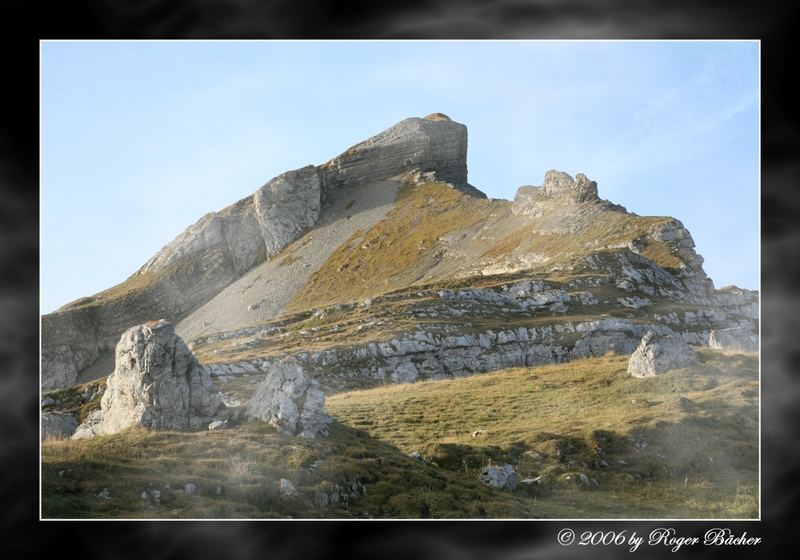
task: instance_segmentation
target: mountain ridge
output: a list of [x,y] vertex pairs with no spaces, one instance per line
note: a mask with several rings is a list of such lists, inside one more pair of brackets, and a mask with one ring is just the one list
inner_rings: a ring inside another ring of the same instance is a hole
[[[643,301],[649,296],[704,308],[726,307],[702,268],[702,257],[694,251],[694,242],[680,221],[670,217],[641,217],[599,197],[596,183],[580,173],[574,177],[555,170],[547,171],[542,185],[520,187],[513,201],[491,200],[467,181],[467,128],[438,112],[427,117],[406,119],[318,166],[311,165],[276,176],[252,194],[218,212],[208,213],[159,251],[125,282],[88,298],[81,298],[42,318],[42,381],[45,388],[68,386],[114,347],[121,332],[138,323],[157,318],[172,320],[187,340],[277,319],[283,314],[311,315],[321,309],[362,302],[385,293],[444,282],[480,283],[480,279],[519,274],[550,279],[553,274],[580,277],[598,269],[619,270],[613,282],[603,280],[596,288],[612,283],[621,300],[631,294]],[[708,332],[694,342],[705,343],[713,327],[756,329],[752,309],[734,319],[708,323]],[[738,291],[733,307],[752,306],[756,292]],[[576,287],[556,279],[555,285],[567,294]],[[382,365],[384,376],[393,377]]]

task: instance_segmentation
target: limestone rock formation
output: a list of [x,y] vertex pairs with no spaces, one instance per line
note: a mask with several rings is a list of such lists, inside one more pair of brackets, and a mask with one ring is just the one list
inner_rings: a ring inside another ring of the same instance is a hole
[[78,427],[78,422],[72,415],[63,413],[51,412],[41,413],[41,434],[42,440],[53,439],[62,439],[71,437]]
[[304,370],[297,363],[290,361],[282,361],[274,364],[257,389],[249,404],[245,414],[246,418],[266,421],[280,431],[289,435],[299,435],[311,439],[328,434],[328,426],[333,420],[324,413],[325,398],[316,381],[312,380]]
[[712,330],[709,336],[709,346],[712,348],[725,351],[740,352],[758,352],[758,334],[750,329],[738,327],[724,329]]
[[570,203],[588,202],[599,200],[598,196],[597,183],[588,179],[584,174],[578,173],[574,179],[567,173],[555,170],[550,170],[546,172],[544,181],[540,191],[542,196]]
[[651,377],[673,369],[690,366],[695,360],[695,352],[680,338],[671,334],[658,334],[653,331],[648,331],[644,336],[629,360],[628,371],[629,375],[640,378]]
[[512,206],[512,210],[515,214],[532,215],[541,214],[543,206],[551,204],[570,205],[582,203],[599,201],[597,183],[588,179],[584,174],[578,173],[575,178],[564,172],[552,170],[546,172],[542,186],[524,186],[519,188]]
[[102,398],[100,415],[92,418],[80,431],[80,438],[90,434],[110,434],[135,426],[151,429],[183,429],[204,426],[214,419],[228,414],[219,393],[207,372],[199,363],[180,337],[175,334],[172,324],[163,319],[136,326],[124,332],[116,349],[116,366],[113,374],[108,377],[106,390]]

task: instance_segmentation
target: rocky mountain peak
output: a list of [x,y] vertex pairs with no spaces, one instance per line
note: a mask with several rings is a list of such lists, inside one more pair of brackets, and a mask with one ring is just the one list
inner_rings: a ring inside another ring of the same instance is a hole
[[583,203],[600,201],[596,182],[591,180],[582,173],[578,173],[574,178],[568,173],[552,169],[546,172],[542,186],[523,186],[519,188],[515,196],[512,210],[515,214],[534,215],[539,213],[543,207],[556,203],[562,206],[568,206]]
[[589,202],[599,200],[597,188],[597,183],[588,179],[583,173],[578,173],[574,179],[567,173],[555,170],[550,170],[546,172],[543,184],[540,191],[542,195],[550,198],[559,199],[571,202]]
[[442,113],[434,113],[424,118],[408,118],[352,147],[320,167],[324,177],[323,182],[326,186],[338,186],[355,181],[374,181],[391,177],[414,170],[435,173],[438,179],[459,186],[467,186],[467,126],[452,120]]

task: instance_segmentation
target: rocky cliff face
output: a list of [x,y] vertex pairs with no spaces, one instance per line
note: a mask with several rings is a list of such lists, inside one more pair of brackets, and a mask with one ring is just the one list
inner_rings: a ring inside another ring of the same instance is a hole
[[320,166],[326,189],[353,182],[370,182],[395,176],[411,170],[436,173],[437,178],[459,187],[467,187],[467,128],[463,124],[457,123],[439,112],[424,118],[409,118],[349,149],[339,156]]

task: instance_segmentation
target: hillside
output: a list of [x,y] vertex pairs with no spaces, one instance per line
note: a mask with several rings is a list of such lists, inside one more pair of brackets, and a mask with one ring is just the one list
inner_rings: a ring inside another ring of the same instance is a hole
[[[327,402],[336,420],[330,438],[311,442],[281,435],[263,424],[247,424],[219,432],[151,432],[139,430],[88,440],[46,442],[43,447],[43,513],[45,517],[157,517],[226,518],[230,517],[573,518],[752,518],[758,512],[758,375],[756,358],[705,351],[698,366],[690,371],[675,371],[644,382],[626,377],[624,357],[591,358],[568,364],[509,370],[457,380],[401,385],[336,395]],[[477,483],[477,474],[487,465],[513,462],[521,480],[542,477],[511,492],[491,489]],[[244,400],[253,389],[246,373],[227,383],[232,394]],[[279,478],[291,479],[300,495],[289,500],[279,493]],[[159,504],[140,496],[152,488],[160,490]],[[196,494],[186,495],[185,484],[196,484]],[[582,485],[579,473],[597,481]],[[112,499],[96,497],[105,487]],[[328,498],[335,493],[342,496],[333,504]]]
[[[674,217],[637,215],[601,197],[597,183],[583,175],[547,170],[540,186],[520,186],[513,201],[490,199],[467,181],[467,127],[437,113],[404,120],[324,163],[282,173],[230,207],[206,215],[165,246],[126,281],[42,317],[43,463],[44,517],[384,517],[497,518],[754,517],[758,512],[758,401],[759,293],[730,286],[717,289],[707,276],[689,231]],[[644,379],[626,369],[635,354],[653,367]],[[486,485],[511,475],[520,483],[500,489]]]

